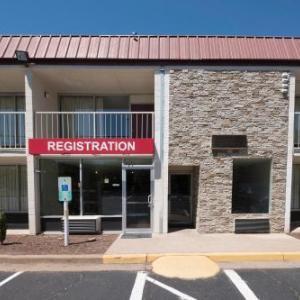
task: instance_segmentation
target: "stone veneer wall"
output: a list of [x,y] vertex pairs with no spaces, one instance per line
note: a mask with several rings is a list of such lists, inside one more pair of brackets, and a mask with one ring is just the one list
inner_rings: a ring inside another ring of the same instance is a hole
[[[197,207],[196,226],[199,232],[213,233],[218,232],[234,232],[234,219],[239,218],[270,218],[272,232],[282,232],[284,228],[285,196],[288,124],[288,99],[281,94],[281,72],[256,71],[258,72],[236,71],[178,70],[177,70],[170,70],[170,97],[169,110],[170,114],[169,135],[169,166],[199,166],[199,176],[198,183],[195,187],[198,191]],[[248,153],[247,158],[272,158],[270,210],[268,214],[231,214],[232,186],[232,169],[234,156],[230,155],[221,157],[212,155],[211,146],[211,137],[216,134],[246,134],[248,141]]]

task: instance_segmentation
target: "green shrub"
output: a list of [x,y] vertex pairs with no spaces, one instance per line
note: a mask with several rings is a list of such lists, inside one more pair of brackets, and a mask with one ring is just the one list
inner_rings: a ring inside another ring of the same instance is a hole
[[6,216],[4,212],[0,211],[0,242],[2,246],[6,238],[6,229],[7,231],[6,223]]

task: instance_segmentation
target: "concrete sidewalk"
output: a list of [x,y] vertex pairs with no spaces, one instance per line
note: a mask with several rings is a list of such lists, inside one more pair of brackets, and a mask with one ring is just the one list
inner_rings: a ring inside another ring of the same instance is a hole
[[246,253],[295,252],[300,252],[300,240],[285,234],[200,234],[195,231],[197,230],[189,230],[189,229],[162,235],[155,235],[151,238],[146,238],[126,239],[118,238],[108,249],[104,255],[134,254],[179,253]]
[[147,265],[153,263],[156,259],[166,256],[205,256],[216,262],[251,262],[255,261],[276,262],[300,262],[300,240],[285,234],[204,234],[198,233],[194,230],[184,230],[164,235],[155,235],[151,238],[147,238],[123,239],[119,237],[115,240],[104,254],[80,254],[73,253],[69,254],[47,255],[0,255],[0,264],[28,264],[32,265],[45,264],[70,264],[89,265],[93,264],[97,265],[104,264],[134,264]]

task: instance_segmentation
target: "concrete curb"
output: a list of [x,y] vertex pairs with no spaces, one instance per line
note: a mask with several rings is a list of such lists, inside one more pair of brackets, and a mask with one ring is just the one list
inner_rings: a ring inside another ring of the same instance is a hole
[[109,254],[99,255],[95,254],[91,255],[0,255],[0,263],[29,264],[37,264],[41,263],[54,264],[56,263],[61,264],[150,264],[158,258],[166,256],[205,256],[216,262],[239,262],[268,261],[268,262],[300,261],[300,251],[298,252],[237,252],[203,253],[162,253],[140,254]]
[[141,254],[136,254],[103,255],[103,264],[128,264],[132,263],[147,264],[151,263],[157,259],[161,257],[168,256],[205,256],[209,258],[215,262],[233,262],[268,261],[283,261],[300,261],[300,252],[250,252],[246,253],[242,252],[218,253],[163,253]]
[[59,264],[102,264],[102,255],[0,255],[0,263],[4,263],[25,264],[37,264],[41,263],[54,264],[56,263]]

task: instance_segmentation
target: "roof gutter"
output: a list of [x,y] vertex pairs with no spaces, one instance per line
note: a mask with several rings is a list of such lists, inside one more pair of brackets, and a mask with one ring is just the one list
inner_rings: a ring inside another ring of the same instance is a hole
[[[35,65],[89,65],[114,66],[118,65],[127,66],[139,66],[144,65],[151,66],[158,66],[162,65],[169,66],[201,66],[205,65],[212,66],[226,66],[230,65],[235,66],[253,66],[257,65],[272,66],[300,66],[300,60],[296,60],[260,59],[253,60],[243,59],[216,59],[194,60],[168,60],[132,59],[134,60],[126,59],[61,59],[56,58],[54,59],[29,59],[28,64],[30,65],[34,64]],[[2,58],[0,61],[0,65],[24,65],[24,63],[20,62],[15,59],[8,59]]]

